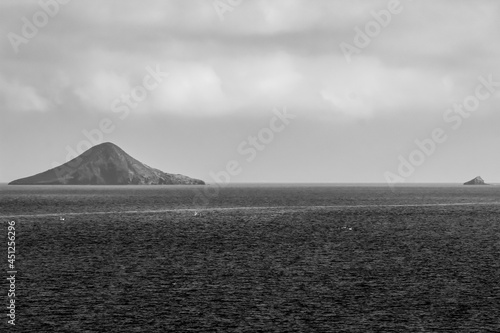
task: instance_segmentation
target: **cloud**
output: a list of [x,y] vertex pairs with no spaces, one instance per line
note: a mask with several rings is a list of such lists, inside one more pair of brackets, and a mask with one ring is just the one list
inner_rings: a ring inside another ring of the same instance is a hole
[[219,114],[228,112],[231,106],[221,87],[221,80],[214,70],[211,66],[194,63],[180,62],[175,62],[161,67],[167,69],[169,76],[159,87],[152,92],[153,96],[153,109],[158,112],[172,112],[191,116],[194,115],[204,115]]
[[[135,112],[199,116],[249,113],[279,105],[293,106],[312,115],[319,110],[337,112],[356,118],[370,118],[388,112],[402,112],[409,107],[436,110],[468,93],[479,75],[497,74],[500,46],[493,42],[500,37],[500,24],[496,18],[500,5],[497,1],[483,0],[473,5],[465,1],[416,2],[402,1],[403,10],[350,65],[346,63],[339,47],[340,42],[352,42],[356,26],[362,27],[373,18],[371,12],[387,9],[387,1],[342,1],[314,0],[244,1],[220,21],[211,1],[162,1],[158,0],[106,2],[91,0],[71,2],[61,7],[60,11],[18,55],[14,55],[6,38],[0,41],[2,62],[0,68],[9,82],[23,82],[28,96],[21,109],[52,110],[51,103],[59,107],[80,106],[82,112],[109,110],[110,102],[140,83],[145,74],[144,67],[159,65],[171,75]],[[1,3],[0,30],[5,33],[20,30],[22,16],[30,17],[39,7],[35,0],[24,7],[13,0]]]
[[32,86],[23,84],[18,81],[8,81],[0,76],[0,100],[1,108],[8,111],[16,112],[20,111],[25,112],[44,112],[48,110],[50,105],[50,102],[39,94],[36,88]]
[[88,81],[84,84],[74,89],[74,94],[79,97],[82,103],[98,111],[110,111],[112,101],[125,93],[130,93],[131,87],[128,79],[113,72],[105,71],[100,71],[93,73],[88,77]]

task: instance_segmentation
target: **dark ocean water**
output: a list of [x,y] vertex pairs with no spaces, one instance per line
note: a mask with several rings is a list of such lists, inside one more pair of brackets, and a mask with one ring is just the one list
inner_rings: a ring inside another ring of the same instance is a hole
[[[385,186],[305,185],[242,185],[219,188],[209,187],[48,187],[0,186],[0,215],[2,219],[2,242],[7,243],[7,221],[16,220],[16,328],[7,327],[7,315],[0,326],[18,332],[500,332],[500,186],[474,187],[435,185],[397,187],[394,192]],[[6,294],[8,286],[2,277],[2,293]]]
[[8,215],[80,212],[134,210],[153,210],[187,208],[233,207],[312,206],[347,205],[423,204],[473,202],[500,202],[500,186],[477,186],[435,185],[431,184],[395,187],[392,191],[388,186],[380,185],[278,185],[234,185],[222,187],[216,185],[204,186],[12,186],[0,185],[2,215]]

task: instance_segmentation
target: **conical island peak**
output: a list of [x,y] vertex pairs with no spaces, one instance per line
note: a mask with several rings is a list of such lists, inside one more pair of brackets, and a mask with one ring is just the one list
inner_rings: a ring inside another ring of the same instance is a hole
[[13,181],[8,185],[204,185],[204,181],[177,174],[171,174],[148,166],[133,158],[118,146],[110,142],[107,142],[94,146],[81,154],[81,155],[60,166],[32,176]]

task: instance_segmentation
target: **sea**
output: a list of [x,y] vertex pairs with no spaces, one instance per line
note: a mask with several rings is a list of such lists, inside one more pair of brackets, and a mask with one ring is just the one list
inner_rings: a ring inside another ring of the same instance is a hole
[[0,287],[5,301],[0,311],[2,331],[31,332],[468,332],[500,332],[500,186],[465,186],[453,184],[414,184],[391,187],[384,184],[239,184],[195,186],[10,186],[0,183],[0,214],[3,255]]

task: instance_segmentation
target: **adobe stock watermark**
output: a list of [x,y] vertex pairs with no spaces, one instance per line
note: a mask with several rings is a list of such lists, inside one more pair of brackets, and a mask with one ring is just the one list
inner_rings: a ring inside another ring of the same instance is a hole
[[225,20],[225,16],[227,12],[231,12],[243,2],[243,0],[214,0],[213,2],[213,6],[220,20],[223,21]]
[[40,29],[44,28],[49,23],[50,19],[58,15],[61,5],[67,5],[71,0],[39,0],[38,2],[40,9],[32,15],[31,20],[24,15],[21,19],[23,24],[21,28],[20,34],[9,32],[7,36],[15,53],[19,53],[19,46],[27,43],[38,35]]
[[[110,109],[113,113],[119,114],[119,118],[122,122],[129,116],[131,109],[137,108],[150,94],[154,90],[162,83],[169,74],[161,71],[158,64],[155,69],[148,66],[145,69],[147,73],[143,78],[142,84],[136,86],[128,93],[124,93],[119,97],[116,98],[111,102]],[[93,146],[103,143],[104,138],[106,134],[110,134],[116,129],[116,123],[108,117],[104,117],[99,122],[96,128],[89,130],[83,129],[82,133],[85,138],[79,141],[75,149],[68,145],[66,147],[67,154],[66,157],[66,165],[56,162],[52,162],[52,167],[56,167],[56,173],[59,180],[63,179],[65,173],[69,172],[76,168],[82,163],[82,159],[78,156]]]
[[[395,183],[403,183],[414,174],[417,168],[425,163],[427,159],[435,153],[440,145],[447,141],[450,128],[448,130],[438,127],[432,131],[430,136],[421,140],[415,139],[416,148],[409,153],[407,157],[399,155],[398,159],[399,163],[396,174],[388,171],[384,173],[384,179],[393,192]],[[463,123],[464,119],[470,118],[473,112],[477,111],[481,103],[489,99],[500,87],[500,82],[495,82],[491,74],[486,78],[481,75],[478,79],[479,83],[476,87],[474,93],[464,98],[462,104],[454,104],[452,108],[448,108],[443,115],[444,122],[450,126],[453,131],[459,130]]]
[[399,0],[390,0],[387,5],[387,9],[383,9],[377,12],[373,10],[369,12],[373,18],[365,24],[363,30],[358,26],[353,27],[355,34],[353,38],[352,44],[343,41],[339,46],[348,64],[351,64],[353,55],[360,54],[362,50],[369,46],[374,38],[378,37],[384,28],[388,27],[391,22],[394,15],[398,15],[403,11],[403,7]]
[[[276,108],[273,111],[274,116],[270,119],[268,126],[263,128],[255,135],[250,135],[243,141],[238,144],[236,150],[240,156],[246,158],[243,160],[247,163],[253,162],[257,157],[259,152],[263,151],[274,141],[276,134],[284,131],[286,127],[290,125],[291,121],[297,116],[287,112],[286,107],[281,111]],[[216,172],[212,171],[209,172],[210,178],[216,183],[209,186],[204,186],[203,189],[195,189],[196,194],[193,200],[194,207],[207,207],[211,198],[216,198],[219,194],[220,188],[227,186],[230,182],[232,177],[239,175],[243,172],[243,167],[241,162],[235,159],[227,162],[224,170]]]
[[7,277],[6,279],[9,283],[9,288],[7,291],[8,302],[7,309],[8,324],[15,326],[16,314],[16,306],[20,306],[15,302],[17,301],[16,294],[16,276],[17,272],[16,255],[16,221],[12,220],[7,222],[8,226],[7,227],[7,259],[8,257],[7,264]]

